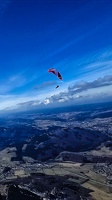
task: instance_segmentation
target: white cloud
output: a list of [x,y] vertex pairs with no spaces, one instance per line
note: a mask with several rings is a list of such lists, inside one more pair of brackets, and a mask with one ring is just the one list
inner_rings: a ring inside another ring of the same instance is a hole
[[45,106],[46,105],[50,103],[50,99],[45,99],[44,102]]

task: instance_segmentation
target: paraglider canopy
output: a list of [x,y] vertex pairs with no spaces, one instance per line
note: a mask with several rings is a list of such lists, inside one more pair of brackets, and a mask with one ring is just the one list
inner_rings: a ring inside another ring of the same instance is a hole
[[62,80],[62,76],[61,75],[55,68],[52,68],[47,71],[50,72],[54,74],[61,80]]

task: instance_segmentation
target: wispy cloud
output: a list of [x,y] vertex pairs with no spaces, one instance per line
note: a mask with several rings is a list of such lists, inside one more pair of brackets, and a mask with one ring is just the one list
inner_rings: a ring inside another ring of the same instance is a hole
[[100,52],[99,52],[95,55],[87,59],[85,65],[84,63],[85,69],[86,70],[93,71],[97,70],[97,71],[101,69],[104,71],[105,70],[110,69],[111,71],[112,61],[112,50],[111,50],[112,48],[107,50],[104,51],[104,50]]
[[27,108],[39,105],[40,104],[42,103],[38,100],[31,100],[33,101],[27,101],[22,103],[18,103],[17,105],[19,109],[19,107],[26,108]]
[[0,83],[0,94],[4,94],[12,91],[12,90],[22,86],[26,83],[26,80],[24,76],[20,75],[15,75],[13,76],[8,78],[8,79],[1,82]]
[[57,81],[48,81],[46,82],[41,83],[43,84],[39,84],[34,87],[35,90],[39,90],[48,88],[52,86],[56,86],[57,83],[58,85]]
[[[110,48],[109,46],[109,48],[104,50],[104,49],[92,54],[88,54],[88,55],[75,61],[72,61],[67,67],[68,71],[71,68],[74,75],[74,79],[80,79],[85,80],[83,79],[92,80],[99,78],[97,77],[102,77],[109,74],[112,74],[112,47]],[[68,67],[69,65],[69,69]]]

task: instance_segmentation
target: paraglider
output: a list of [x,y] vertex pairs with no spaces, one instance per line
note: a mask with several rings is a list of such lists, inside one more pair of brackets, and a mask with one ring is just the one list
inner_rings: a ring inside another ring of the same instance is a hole
[[61,80],[62,80],[62,76],[61,75],[55,68],[52,68],[47,71],[50,72],[54,74]]
[[56,90],[59,86],[58,84],[56,87]]

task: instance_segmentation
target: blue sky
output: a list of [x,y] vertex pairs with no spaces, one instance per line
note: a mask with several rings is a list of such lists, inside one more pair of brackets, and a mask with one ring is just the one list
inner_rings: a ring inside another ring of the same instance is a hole
[[[77,1],[73,0],[17,0],[0,0],[0,67],[1,71],[0,76],[0,110],[21,109],[38,106],[40,107],[44,105],[48,106],[59,105],[67,105],[87,102],[95,102],[111,100],[112,74],[112,1],[106,0],[81,0]],[[59,70],[63,77],[63,81],[59,81],[53,74],[48,73],[48,69],[53,67]],[[55,88],[57,84],[61,86],[56,90]]]

